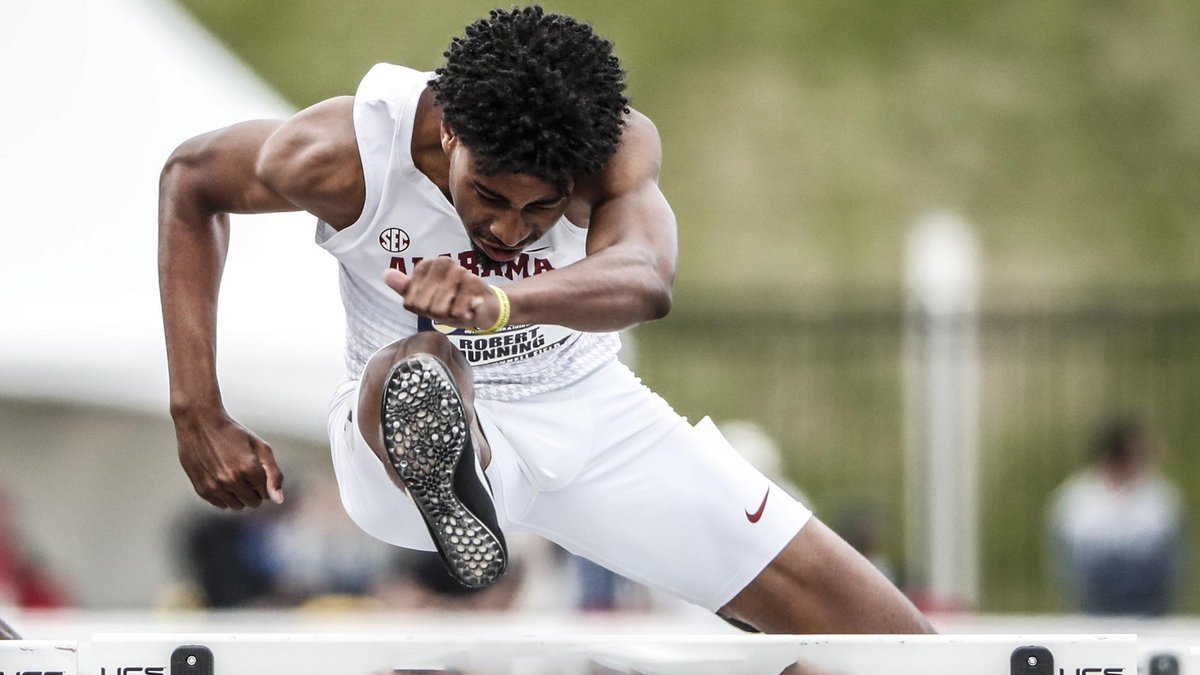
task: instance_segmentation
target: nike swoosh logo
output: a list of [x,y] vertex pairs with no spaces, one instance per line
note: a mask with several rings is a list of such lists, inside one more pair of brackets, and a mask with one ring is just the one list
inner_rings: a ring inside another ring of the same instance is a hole
[[744,513],[750,523],[757,523],[762,517],[769,494],[770,488],[769,485],[761,503],[757,510],[753,514],[748,511]]
[[551,247],[547,245],[542,247],[531,249],[529,249],[525,252],[530,253],[537,252],[545,250]]

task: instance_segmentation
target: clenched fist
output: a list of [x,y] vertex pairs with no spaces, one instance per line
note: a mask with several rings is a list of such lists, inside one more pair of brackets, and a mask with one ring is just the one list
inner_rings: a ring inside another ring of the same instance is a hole
[[263,440],[222,413],[176,416],[175,422],[180,462],[198,495],[217,507],[238,510],[248,507],[253,508],[268,500],[281,504],[283,500],[283,476],[276,463],[271,449]]
[[484,281],[459,265],[452,258],[440,257],[423,260],[415,266],[410,276],[396,270],[387,270],[384,274],[384,283],[404,297],[404,307],[412,312],[429,317],[439,323],[465,329],[485,328],[494,324],[500,316],[500,304],[495,294]]

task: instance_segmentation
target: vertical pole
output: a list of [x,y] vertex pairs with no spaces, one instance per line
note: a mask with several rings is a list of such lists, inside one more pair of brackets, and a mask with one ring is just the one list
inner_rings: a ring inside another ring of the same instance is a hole
[[932,214],[918,221],[908,237],[905,266],[908,312],[906,324],[906,552],[914,583],[925,588],[936,602],[974,606],[978,601],[978,553],[979,531],[977,317],[979,282],[979,248],[968,224],[952,214]]

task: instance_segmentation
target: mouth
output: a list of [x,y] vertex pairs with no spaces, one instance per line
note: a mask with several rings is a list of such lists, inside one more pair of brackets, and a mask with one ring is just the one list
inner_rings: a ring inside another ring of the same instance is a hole
[[517,248],[498,247],[482,242],[477,242],[478,248],[489,258],[498,262],[508,262],[516,259],[523,251],[523,247]]

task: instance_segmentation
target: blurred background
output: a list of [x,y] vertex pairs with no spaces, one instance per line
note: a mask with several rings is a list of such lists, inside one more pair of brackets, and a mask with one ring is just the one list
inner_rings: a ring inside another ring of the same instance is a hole
[[[627,72],[633,105],[657,123],[665,145],[662,186],[679,219],[681,255],[674,312],[631,333],[636,369],[692,422],[710,414],[736,446],[804,494],[812,507],[929,610],[993,613],[1082,612],[1153,615],[1200,612],[1200,575],[1188,573],[1200,501],[1200,115],[1200,4],[1186,0],[859,1],[612,2],[560,0],[544,6],[588,21],[613,42]],[[339,377],[341,325],[333,263],[312,245],[311,217],[245,218],[235,225],[221,313],[222,374],[229,410],[272,443],[288,480],[289,504],[251,514],[219,514],[195,498],[174,456],[154,270],[156,171],[176,143],[238,119],[281,116],[331,96],[351,94],[370,65],[384,60],[433,70],[450,39],[494,5],[458,0],[53,0],[0,5],[0,82],[10,102],[0,112],[0,179],[11,207],[0,269],[0,605],[112,608],[287,606],[330,600],[371,607],[544,607],[644,611],[663,601],[534,541],[525,542],[513,588],[487,598],[462,598],[406,558],[352,528],[331,491],[323,408]]]

